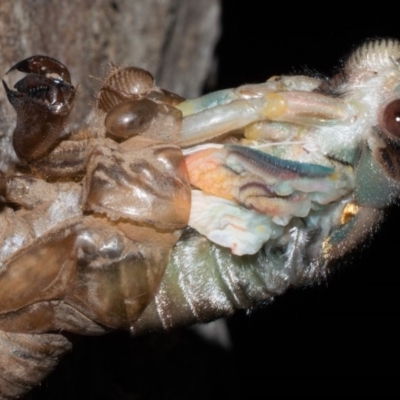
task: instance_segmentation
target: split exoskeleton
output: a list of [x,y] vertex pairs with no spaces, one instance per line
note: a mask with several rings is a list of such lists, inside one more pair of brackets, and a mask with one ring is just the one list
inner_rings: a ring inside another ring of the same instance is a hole
[[[6,209],[4,219],[8,227],[2,231],[2,243],[15,242],[2,251],[2,257],[6,266],[1,278],[3,288],[0,295],[2,329],[21,332],[40,332],[61,329],[72,332],[94,334],[117,328],[128,328],[154,296],[180,232],[187,224],[190,211],[190,187],[183,154],[176,144],[181,126],[181,113],[168,103],[178,98],[155,87],[151,74],[137,68],[113,69],[98,96],[97,109],[91,125],[75,133],[66,134],[66,120],[72,108],[75,90],[70,81],[67,69],[58,61],[42,56],[34,56],[15,65],[12,69],[31,73],[14,85],[17,91],[12,91],[4,84],[9,100],[17,112],[17,123],[13,140],[15,150],[21,162],[15,166],[15,172],[7,177],[4,196],[15,209]],[[164,121],[165,137],[156,138],[156,132],[161,131],[160,121]],[[26,285],[19,296],[15,296],[15,285]],[[128,122],[124,116],[126,105],[136,111],[128,113]],[[144,134],[132,138],[140,126]],[[29,276],[39,283],[35,288]]]
[[215,92],[193,100],[186,100],[156,86],[151,74],[138,68],[113,68],[103,82],[94,111],[82,129],[70,132],[67,125],[75,94],[67,68],[56,60],[43,56],[33,56],[10,68],[29,74],[11,89],[4,83],[8,98],[18,114],[13,143],[19,161],[1,176],[0,188],[4,201],[1,215],[0,252],[0,330],[12,333],[41,334],[61,331],[82,334],[101,334],[113,329],[129,329],[134,333],[213,319],[270,299],[290,287],[308,284],[326,275],[328,263],[352,249],[377,227],[385,209],[398,198],[400,174],[398,151],[400,144],[400,43],[394,40],[371,41],[354,51],[339,74],[328,80],[304,76],[275,76],[264,83]]

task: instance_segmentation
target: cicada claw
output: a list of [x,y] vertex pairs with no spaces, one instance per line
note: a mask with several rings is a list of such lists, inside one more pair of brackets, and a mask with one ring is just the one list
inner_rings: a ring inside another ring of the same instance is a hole
[[11,90],[3,80],[3,84],[9,101],[17,113],[17,124],[13,136],[13,144],[15,152],[20,159],[26,161],[38,160],[44,157],[62,140],[68,135],[64,128],[66,120],[71,111],[75,94],[75,88],[71,85],[69,72],[65,66],[56,60],[45,56],[33,56],[14,65],[7,73],[15,70],[30,73],[14,85],[16,91]]
[[57,79],[71,84],[70,74],[66,66],[57,60],[53,58],[46,56],[40,55],[36,55],[25,59],[17,63],[9,69],[6,73],[7,74],[15,70],[22,72],[35,74],[44,76],[51,79]]

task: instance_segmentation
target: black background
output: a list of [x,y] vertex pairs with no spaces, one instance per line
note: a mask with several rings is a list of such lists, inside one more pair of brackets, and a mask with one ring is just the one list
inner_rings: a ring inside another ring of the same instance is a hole
[[[336,398],[397,398],[399,379],[399,330],[397,326],[399,313],[399,265],[396,252],[400,247],[399,223],[400,215],[398,208],[393,207],[379,232],[369,243],[342,261],[327,283],[319,286],[290,292],[263,309],[238,315],[229,320],[233,349],[228,352],[204,342],[190,331],[178,331],[172,334],[155,334],[134,340],[126,333],[116,333],[100,338],[83,339],[49,379],[32,394],[32,398],[143,399],[171,399]],[[294,7],[287,3],[223,0],[222,36],[217,49],[218,65],[216,81],[211,79],[207,89],[233,87],[245,83],[261,82],[273,75],[318,72],[329,76],[340,67],[342,58],[366,38],[387,37],[400,37],[400,26],[396,12],[384,3],[376,4],[370,9],[359,9],[351,16],[345,4],[323,3],[312,6],[305,2]]]

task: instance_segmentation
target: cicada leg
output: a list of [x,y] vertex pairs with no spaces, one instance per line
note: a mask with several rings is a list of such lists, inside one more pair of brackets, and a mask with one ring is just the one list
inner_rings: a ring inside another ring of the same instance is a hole
[[64,128],[68,117],[71,111],[75,95],[75,88],[72,86],[68,69],[58,61],[49,57],[37,55],[24,60],[13,66],[8,72],[15,70],[30,73],[14,85],[16,91],[11,90],[3,80],[3,84],[9,101],[17,112],[17,125],[13,134],[13,147],[20,160],[31,161],[45,157],[56,145],[68,135]]
[[333,122],[346,121],[353,117],[353,112],[343,100],[314,92],[303,90],[303,87],[314,89],[314,85],[307,85],[309,78],[297,77],[291,85],[281,85],[276,79],[265,84],[244,86],[234,90],[225,90],[217,92],[192,100],[187,100],[177,106],[182,112],[184,117],[179,145],[186,147],[220,138],[228,133],[244,127],[258,121],[277,122],[285,122],[311,126],[327,125]]

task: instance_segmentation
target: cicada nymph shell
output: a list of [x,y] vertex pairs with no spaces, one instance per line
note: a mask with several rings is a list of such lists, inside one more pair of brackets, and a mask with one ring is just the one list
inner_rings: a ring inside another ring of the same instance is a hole
[[[168,135],[178,136],[182,117],[180,111],[169,105],[171,96],[157,88],[150,74],[137,68],[113,69],[98,96],[96,119],[107,119],[101,131],[92,135],[93,127],[88,127],[68,135],[59,136],[56,143],[31,157],[21,156],[22,166],[17,166],[16,174],[2,177],[3,187],[2,194],[14,208],[4,208],[1,234],[2,250],[0,254],[3,266],[0,271],[0,329],[12,332],[41,333],[60,329],[81,334],[95,334],[118,328],[128,328],[154,297],[171,256],[172,249],[188,222],[190,210],[190,186],[183,154],[180,149]],[[54,119],[51,129],[58,132],[70,110],[75,93],[65,66],[44,56],[35,56],[17,64],[13,68],[30,74],[15,85],[16,91],[12,91],[5,85],[9,98],[16,110],[18,120],[23,119],[40,106],[44,114]],[[109,132],[107,121],[121,114],[136,114],[139,120],[134,131],[131,121],[118,127],[119,136]],[[42,127],[17,125],[14,135],[17,141],[29,137],[37,143],[35,130]],[[71,164],[74,156],[79,159],[79,175]],[[161,131],[160,126],[166,126],[166,135],[155,135]],[[68,86],[71,93],[66,97],[64,89]],[[35,82],[44,88],[36,91]],[[118,143],[107,136],[118,137]],[[42,150],[45,146],[43,141],[38,144]],[[31,167],[31,173],[21,173]],[[21,137],[21,129],[28,133]]]

